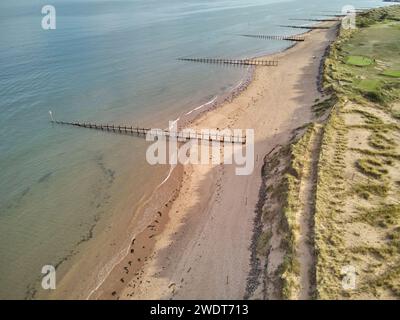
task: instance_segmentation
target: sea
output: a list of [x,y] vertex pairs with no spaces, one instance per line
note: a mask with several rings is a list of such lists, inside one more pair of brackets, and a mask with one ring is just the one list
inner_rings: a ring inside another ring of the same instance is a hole
[[[382,5],[382,1],[341,0],[94,0],[1,0],[0,5],[0,299],[34,299],[41,297],[43,266],[54,266],[59,283],[72,271],[83,276],[75,282],[87,283],[78,295],[70,285],[63,296],[85,298],[106,274],[104,267],[117,258],[131,232],[126,227],[171,171],[168,165],[150,166],[144,157],[149,143],[142,138],[56,125],[50,122],[49,109],[56,120],[104,123],[164,129],[173,121],[216,98],[227,94],[249,75],[248,68],[179,61],[178,58],[249,58],[279,51],[291,46],[289,42],[244,37],[240,34],[293,35],[302,31],[279,26],[292,24],[308,25],[316,22],[291,19],[318,19],[340,11],[344,5],[353,5],[358,8],[368,8]],[[55,7],[56,29],[42,29],[42,8],[47,5]]]

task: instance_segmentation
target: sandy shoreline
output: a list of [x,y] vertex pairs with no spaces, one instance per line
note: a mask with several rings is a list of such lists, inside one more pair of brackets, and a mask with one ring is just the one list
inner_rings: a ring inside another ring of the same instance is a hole
[[[298,44],[285,51],[266,57],[280,60],[279,66],[275,68],[258,67],[250,77],[220,104],[214,103],[186,121],[180,122],[180,126],[195,128],[253,128],[256,134],[255,149],[255,168],[252,175],[241,177],[235,175],[234,166],[186,166],[173,171],[173,178],[162,186],[175,191],[147,228],[133,239],[127,256],[118,264],[107,278],[89,298],[94,299],[169,299],[173,298],[196,299],[242,299],[246,293],[247,280],[250,271],[251,241],[255,211],[261,180],[260,172],[263,158],[275,145],[285,143],[289,138],[292,130],[312,120],[310,107],[320,95],[317,82],[320,70],[320,64],[327,47],[334,38],[336,33],[334,28],[330,30],[316,30],[305,34],[306,42]],[[180,186],[176,185],[177,175],[182,175]]]

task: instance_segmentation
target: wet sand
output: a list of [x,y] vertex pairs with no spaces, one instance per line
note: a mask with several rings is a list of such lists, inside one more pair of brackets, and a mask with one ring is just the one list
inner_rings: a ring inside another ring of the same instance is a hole
[[163,187],[172,188],[176,191],[155,215],[153,221],[133,239],[127,255],[114,269],[106,280],[90,295],[89,299],[243,299],[246,294],[247,279],[250,271],[251,241],[255,211],[261,180],[262,158],[273,148],[288,141],[292,131],[310,121],[313,117],[311,107],[317,98],[321,98],[318,85],[321,63],[327,48],[336,35],[336,27],[329,30],[315,30],[306,34],[306,40],[284,52],[264,58],[279,60],[279,67],[256,67],[254,78],[243,91],[219,105],[206,110],[183,125],[192,128],[255,129],[255,169],[250,176],[236,176],[234,165],[190,165],[174,170],[173,175],[182,175],[180,186],[170,185],[168,180]]

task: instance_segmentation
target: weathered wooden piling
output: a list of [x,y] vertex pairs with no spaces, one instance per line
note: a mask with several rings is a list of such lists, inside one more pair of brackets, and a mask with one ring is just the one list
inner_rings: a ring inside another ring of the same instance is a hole
[[354,13],[352,12],[360,13],[364,13],[370,10],[375,9],[373,8],[355,8],[353,9],[349,9],[344,11],[342,10],[325,10],[320,12],[325,13],[334,13],[344,15],[347,13]]
[[305,37],[299,36],[282,36],[264,35],[260,35],[244,34],[239,35],[245,37],[257,38],[267,40],[274,40],[293,41],[300,42],[305,41]]
[[246,144],[246,135],[240,136],[230,135],[216,131],[212,132],[208,134],[202,132],[188,133],[182,131],[178,132],[167,130],[144,128],[135,127],[131,126],[124,126],[118,125],[118,126],[106,124],[97,124],[87,123],[58,121],[52,120],[51,123],[55,124],[64,125],[68,125],[77,127],[93,129],[110,132],[122,134],[127,134],[141,136],[141,135],[145,136],[148,134],[159,137],[163,136],[169,138],[177,138],[182,141],[197,140],[221,142],[225,143],[226,142],[231,143]]
[[323,14],[323,16],[332,17],[342,18],[347,16],[347,14]]
[[208,58],[178,58],[178,60],[182,61],[197,62],[204,63],[217,64],[221,64],[242,65],[247,66],[251,65],[258,66],[274,66],[272,67],[278,66],[278,61],[267,60],[247,59],[228,59]]
[[331,28],[332,27],[316,26],[305,26],[289,25],[280,25],[280,27],[290,28],[301,29],[318,30],[326,30]]
[[319,22],[335,22],[340,20],[338,19],[327,19],[329,18],[325,19],[299,19],[295,18],[297,19],[290,19],[288,20],[295,21],[302,21]]

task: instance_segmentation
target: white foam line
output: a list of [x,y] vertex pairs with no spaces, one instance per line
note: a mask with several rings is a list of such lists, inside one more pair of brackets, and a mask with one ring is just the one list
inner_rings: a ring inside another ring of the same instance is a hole
[[[86,299],[87,300],[89,300],[93,293],[95,293],[101,286],[109,276],[116,266],[128,255],[130,246],[129,248],[129,245],[127,248],[120,251],[115,257],[117,257],[122,254],[123,255],[116,263],[112,264],[111,268],[107,272],[106,274],[97,285],[89,294]],[[107,265],[103,268],[103,270],[106,269]],[[102,271],[101,269],[100,273],[100,275]]]
[[175,167],[176,166],[171,165],[169,172],[166,178],[158,185],[156,189],[160,188],[161,186],[167,182],[171,175]]
[[[128,245],[126,249],[121,250],[114,258],[119,256],[122,254],[121,258],[115,262],[103,278],[97,285],[89,294],[85,300],[89,300],[93,293],[95,293],[101,286],[109,276],[116,266],[122,261],[124,260],[129,253],[130,245]],[[168,181],[172,174],[174,169],[177,166],[171,166],[168,174],[166,178],[157,186],[155,190],[157,190],[164,184]],[[215,102],[217,100],[218,96],[217,96],[208,102],[198,107],[187,113],[185,114],[187,115],[191,114],[191,113],[200,109]],[[233,90],[234,90],[239,87],[243,84],[244,80],[241,80],[238,85],[233,88]],[[180,117],[178,117],[173,123],[173,124],[177,123],[180,119]],[[130,244],[136,236],[135,234],[132,238]],[[102,269],[106,269],[107,265],[106,266]],[[246,69],[248,70],[251,68],[249,67]]]
[[[237,85],[233,87],[232,87],[231,91],[233,91],[240,87],[244,82],[244,79],[243,79],[237,84],[239,85]],[[247,67],[247,71],[249,71],[250,67]]]
[[185,114],[188,115],[189,115],[195,111],[196,111],[204,107],[213,103],[217,100],[218,96],[217,96],[208,102],[192,110]]
[[243,80],[239,82],[239,84],[232,88],[232,91],[236,90],[238,88],[243,84],[244,80]]
[[[122,254],[121,258],[115,262],[103,278],[97,285],[89,294],[85,300],[89,300],[92,295],[97,291],[109,276],[116,266],[129,254],[129,250],[130,246],[128,245],[129,246],[125,249],[121,250],[116,256],[117,257]],[[206,103],[194,109],[187,113],[185,114],[188,115],[204,107],[213,103],[217,100],[218,96],[217,96],[213,98],[213,99]],[[156,190],[158,189],[168,181],[172,174],[175,167],[176,166],[171,166],[169,172],[167,176],[156,188]],[[172,126],[180,120],[180,116],[174,121],[172,122]],[[235,89],[241,85],[242,85],[243,81],[243,79],[235,88]],[[107,266],[107,265],[103,268],[104,270]],[[131,242],[133,239],[132,237]]]
[[[85,300],[89,300],[93,293],[95,293],[101,286],[109,276],[116,266],[122,261],[124,260],[129,253],[130,245],[128,245],[126,249],[121,250],[114,258],[120,256],[122,253],[122,257],[114,263],[107,273],[103,278],[97,285],[89,294]],[[169,172],[166,178],[157,186],[155,190],[157,190],[168,181],[172,174],[176,166],[175,165],[171,165]],[[136,235],[132,237],[131,242],[136,236]],[[103,269],[104,269],[108,266],[106,265]],[[114,259],[110,260],[113,261],[113,260]]]
[[171,123],[170,127],[168,127],[164,130],[172,130],[173,129],[175,124],[180,120],[180,117],[177,118],[177,119],[172,122]]

